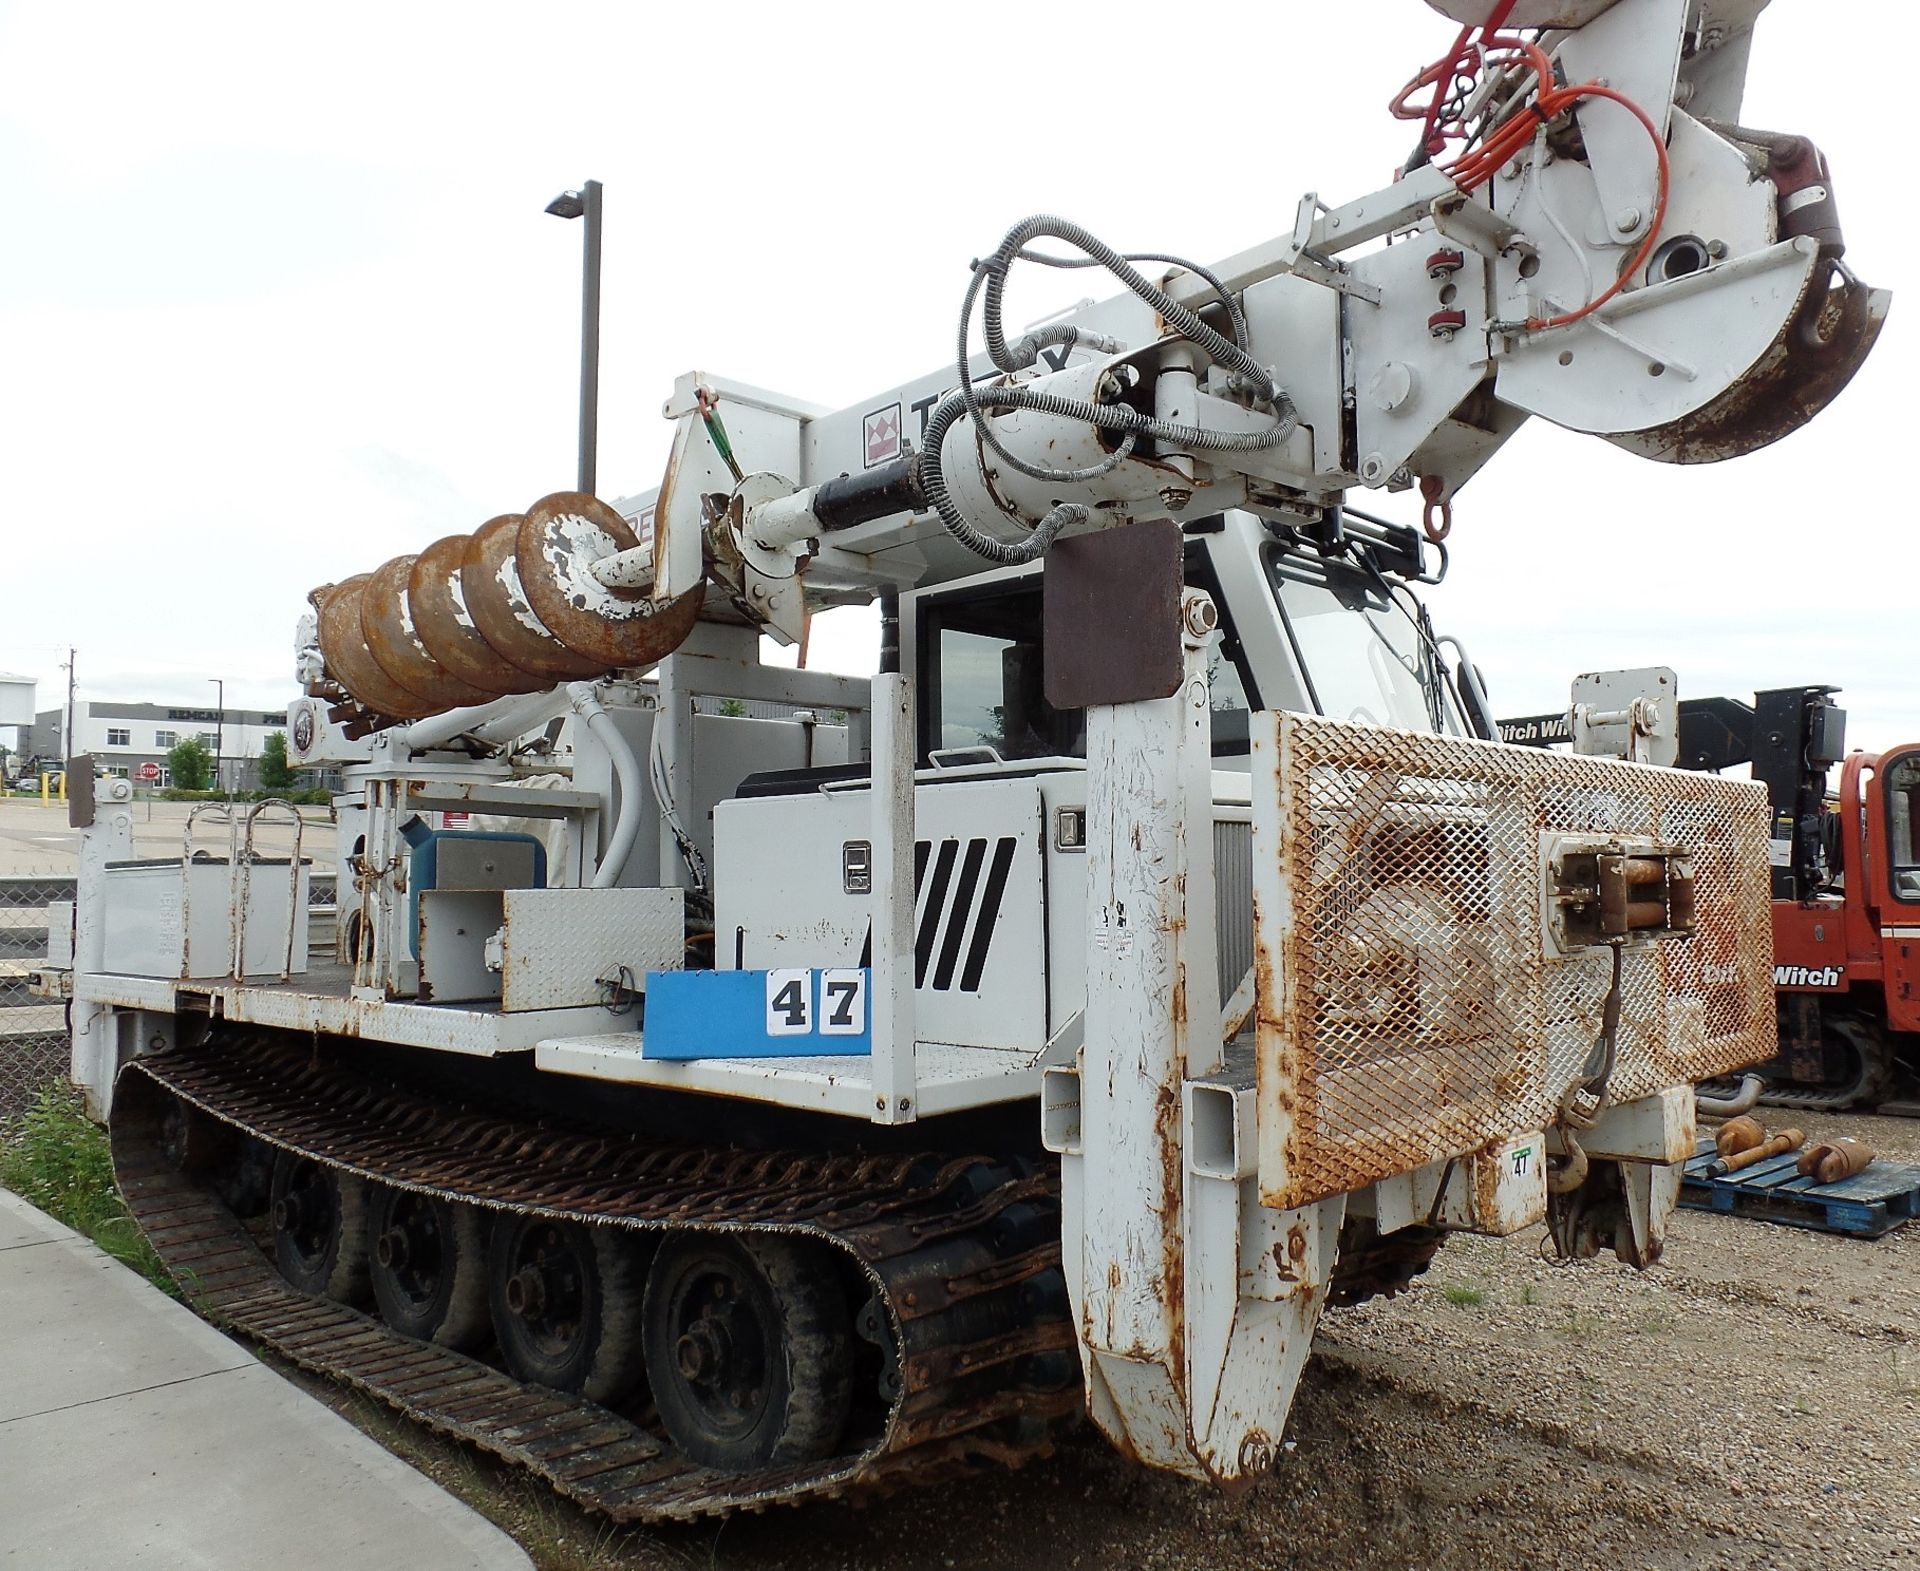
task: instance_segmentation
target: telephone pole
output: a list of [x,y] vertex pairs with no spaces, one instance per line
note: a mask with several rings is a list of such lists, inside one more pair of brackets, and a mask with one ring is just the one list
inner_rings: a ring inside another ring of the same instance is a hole
[[69,647],[68,659],[65,664],[68,676],[65,732],[62,762],[74,755],[75,685],[75,648]]

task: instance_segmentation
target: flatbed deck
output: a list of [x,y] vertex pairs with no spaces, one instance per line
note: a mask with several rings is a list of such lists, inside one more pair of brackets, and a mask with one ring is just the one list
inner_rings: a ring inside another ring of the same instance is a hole
[[[867,1119],[875,1113],[871,1059],[861,1055],[827,1055],[772,1058],[720,1057],[688,1061],[647,1059],[638,1021],[596,1005],[507,1013],[494,1004],[426,1003],[355,994],[350,967],[328,963],[288,980],[176,979],[93,972],[75,977],[75,998],[112,1007],[173,1013],[202,1006],[227,1022],[380,1041],[482,1058],[532,1052],[536,1068],[556,1074],[744,1099]],[[1038,1095],[1043,1054],[925,1042],[916,1044],[915,1106],[921,1117],[1004,1103]]]

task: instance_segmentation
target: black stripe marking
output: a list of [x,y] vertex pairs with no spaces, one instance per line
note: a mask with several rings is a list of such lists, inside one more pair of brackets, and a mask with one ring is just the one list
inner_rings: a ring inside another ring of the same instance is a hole
[[916,989],[924,984],[958,849],[958,840],[948,839],[941,843],[934,865],[916,937],[915,953],[916,967]]
[[1014,837],[1003,837],[998,840],[981,901],[981,906],[960,984],[962,991],[978,991],[1001,909],[1002,901],[1016,846]]
[[968,841],[967,850],[932,985],[937,990],[948,990],[951,986],[972,910],[972,904],[987,846],[985,838],[973,838]]

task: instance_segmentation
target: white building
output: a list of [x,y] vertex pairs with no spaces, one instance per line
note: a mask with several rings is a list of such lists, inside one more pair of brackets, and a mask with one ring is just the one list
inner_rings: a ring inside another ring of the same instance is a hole
[[20,757],[30,750],[35,718],[36,678],[0,672],[0,782],[10,778],[17,772]]
[[258,759],[268,735],[286,730],[286,712],[162,704],[78,701],[74,710],[72,739],[65,737],[66,715],[64,708],[41,711],[33,732],[32,750],[48,763],[80,753],[92,753],[98,767],[113,775],[139,779],[142,764],[157,765],[159,787],[170,783],[167,756],[171,749],[189,736],[197,736],[209,754],[220,758],[220,786],[242,790],[256,786]]
[[35,723],[36,678],[0,672],[0,729],[32,727]]

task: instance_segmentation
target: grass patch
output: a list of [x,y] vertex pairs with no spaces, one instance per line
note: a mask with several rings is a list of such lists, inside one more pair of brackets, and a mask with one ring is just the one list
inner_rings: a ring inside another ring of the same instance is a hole
[[1563,1334],[1580,1341],[1593,1341],[1603,1333],[1604,1325],[1599,1315],[1590,1311],[1569,1307]]
[[1488,1295],[1483,1289],[1469,1285],[1449,1282],[1442,1287],[1442,1295],[1449,1304],[1462,1308],[1481,1308],[1487,1301]]
[[177,1297],[177,1289],[127,1211],[115,1187],[106,1132],[87,1118],[74,1092],[58,1085],[43,1089],[26,1112],[0,1131],[0,1185],[91,1240],[102,1250]]

